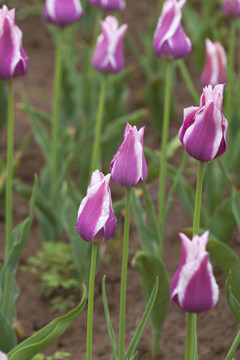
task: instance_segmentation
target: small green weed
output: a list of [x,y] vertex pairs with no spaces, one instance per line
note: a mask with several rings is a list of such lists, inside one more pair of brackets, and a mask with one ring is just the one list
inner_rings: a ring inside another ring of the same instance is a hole
[[36,355],[31,359],[33,360],[48,360],[63,359],[67,359],[65,358],[70,357],[70,354],[66,352],[62,352],[59,351],[55,352],[53,356],[46,356],[40,353]]

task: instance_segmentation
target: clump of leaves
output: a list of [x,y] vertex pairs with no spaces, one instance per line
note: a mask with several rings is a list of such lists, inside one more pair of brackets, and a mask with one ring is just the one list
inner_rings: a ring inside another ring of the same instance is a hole
[[33,360],[48,360],[63,359],[67,359],[65,358],[70,357],[70,354],[66,352],[62,352],[59,351],[55,352],[53,356],[46,356],[40,353],[36,355],[31,359]]
[[47,242],[43,244],[43,249],[34,256],[27,259],[27,265],[21,267],[23,270],[29,272],[38,277],[41,281],[39,289],[39,296],[49,297],[54,310],[59,311],[65,311],[75,303],[80,294],[80,284],[78,270],[73,258],[72,253],[71,246],[68,244],[60,242]]

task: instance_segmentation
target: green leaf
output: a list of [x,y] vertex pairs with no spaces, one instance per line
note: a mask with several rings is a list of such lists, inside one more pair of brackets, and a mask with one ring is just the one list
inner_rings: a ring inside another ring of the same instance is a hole
[[2,310],[0,308],[0,335],[1,333],[0,340],[0,349],[5,353],[6,353],[16,346],[17,342],[17,338],[12,326],[11,322],[8,319],[4,314]]
[[142,281],[142,290],[145,301],[148,302],[157,276],[159,280],[159,285],[155,303],[154,304],[150,316],[152,327],[152,331],[155,343],[157,347],[162,326],[164,322],[168,307],[169,297],[169,281],[167,273],[165,267],[163,263],[155,254],[147,252],[137,252],[132,262],[133,266],[138,270],[141,275]]
[[141,242],[142,249],[145,251],[155,252],[158,244],[158,242],[154,233],[148,226],[146,220],[146,214],[141,205],[139,199],[136,194],[135,188],[133,192],[132,190],[132,207],[136,224],[139,234]]
[[155,284],[153,288],[147,304],[146,308],[132,339],[127,352],[126,356],[130,358],[130,359],[134,359],[136,354],[134,356],[134,353],[137,347],[150,315],[153,308],[153,306],[155,302],[158,290],[159,282],[158,278],[156,278]]
[[102,282],[102,294],[104,309],[106,321],[107,323],[108,331],[112,346],[114,353],[115,356],[117,356],[117,345],[115,336],[111,320],[109,312],[108,303],[106,294],[106,290],[105,285],[106,275],[104,275]]
[[240,230],[240,193],[238,192],[234,189],[232,193],[232,199],[231,203],[232,207],[232,211],[236,222],[239,230]]
[[235,297],[232,292],[231,279],[231,270],[230,268],[229,273],[226,283],[226,294],[228,303],[230,308],[238,322],[240,323],[240,304]]
[[132,360],[138,360],[138,352],[137,352],[129,359]]
[[78,306],[67,314],[56,319],[55,319],[47,325],[32,336],[24,341],[18,345],[12,350],[7,354],[9,360],[28,360],[51,344],[54,341],[59,338],[70,325],[75,322],[81,313],[86,303],[87,293],[85,285],[84,284],[82,299]]

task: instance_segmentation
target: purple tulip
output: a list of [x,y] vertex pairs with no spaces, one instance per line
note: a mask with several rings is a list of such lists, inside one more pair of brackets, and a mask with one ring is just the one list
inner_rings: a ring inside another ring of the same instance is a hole
[[189,38],[185,34],[181,25],[182,9],[184,5],[186,0],[166,0],[163,5],[162,13],[158,21],[157,27],[154,36],[153,44],[153,48],[155,52],[158,57],[163,58],[167,60],[177,59],[185,57],[191,50],[191,43]]
[[144,131],[145,127],[142,127],[138,132],[136,126],[133,127],[127,123],[124,134],[124,140],[117,152],[114,156],[112,160],[110,165],[112,177],[115,183],[124,186],[128,187],[132,187],[140,183],[145,182],[148,172],[146,161],[144,156],[143,143]]
[[101,22],[101,29],[102,33],[98,37],[94,53],[92,59],[92,63],[96,70],[100,72],[112,73],[116,73],[120,71],[124,65],[123,46],[123,41],[128,25],[124,24],[118,29],[118,22],[116,18],[112,16],[107,16],[105,20]]
[[113,11],[120,10],[124,9],[126,5],[125,0],[89,0],[90,4],[93,5],[98,6],[104,9],[104,10],[108,10]]
[[222,112],[222,105],[224,85],[220,84],[213,87],[210,85],[204,88],[200,101],[200,107],[191,107],[184,109],[184,121],[179,131],[179,138],[190,156],[200,161],[208,162],[221,155],[226,151],[226,143],[228,123]]
[[116,229],[116,218],[112,206],[111,193],[109,185],[111,175],[109,174],[105,176],[99,170],[95,170],[92,174],[91,181],[87,191],[87,195],[82,201],[79,208],[78,213],[77,225],[76,225],[79,236],[88,242],[99,243],[103,241],[109,240],[114,234]]
[[227,16],[235,18],[240,16],[240,0],[224,0],[223,6],[223,10],[224,12]]
[[8,358],[6,354],[1,351],[0,352],[0,360],[8,360]]
[[217,42],[213,43],[208,39],[206,39],[206,60],[203,72],[201,78],[201,83],[202,87],[208,85],[212,85],[214,86],[218,84],[222,84],[226,82],[227,75],[226,68],[226,63],[227,61],[225,51],[221,43]]
[[9,10],[6,5],[3,5],[2,9],[0,9],[0,79],[6,80],[10,80],[14,77],[19,76],[23,76],[26,74],[29,65],[28,58],[23,48],[22,43],[22,33],[18,26],[15,23],[15,9]]
[[81,19],[83,15],[83,11],[81,5],[80,0],[46,0],[44,8],[44,16],[46,20],[47,21],[61,27],[69,25],[74,23]]
[[208,241],[209,231],[200,236],[195,235],[192,241],[185,235],[182,233],[179,234],[182,246],[182,255],[180,264],[170,283],[170,298],[185,311],[192,313],[197,313],[206,311],[212,308],[218,300],[219,294],[218,286],[214,277],[211,264],[209,260],[209,254],[206,250],[206,246]]

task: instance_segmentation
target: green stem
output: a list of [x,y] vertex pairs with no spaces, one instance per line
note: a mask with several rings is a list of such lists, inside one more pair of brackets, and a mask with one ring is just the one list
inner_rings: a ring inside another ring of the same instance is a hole
[[54,92],[53,103],[52,126],[52,132],[51,155],[51,197],[53,205],[55,204],[57,191],[58,176],[59,160],[58,156],[59,148],[59,119],[60,101],[61,89],[62,67],[62,54],[63,36],[63,32],[60,28],[57,33],[56,50],[55,68],[54,81]]
[[[12,247],[12,192],[13,170],[14,143],[14,101],[13,84],[11,80],[8,84],[8,123],[7,146],[7,168],[6,191],[6,234],[5,257],[5,262],[7,262],[10,251]],[[5,315],[7,314],[9,301],[11,282],[11,278],[6,271],[4,290],[3,309]]]
[[91,173],[96,169],[98,165],[98,161],[100,157],[100,150],[101,136],[102,124],[104,108],[105,103],[106,85],[106,80],[105,75],[102,79],[101,89],[100,94],[98,108],[95,126],[94,142],[93,147],[91,162]]
[[96,263],[97,255],[98,245],[93,243],[92,245],[91,264],[90,272],[89,285],[88,306],[87,330],[87,336],[86,355],[86,359],[88,360],[92,360],[92,341],[93,335],[92,337],[93,329],[93,316],[94,296],[94,285],[95,281]]
[[185,356],[185,360],[196,360],[197,358],[197,345],[196,326],[196,314],[194,313],[186,313],[187,326],[186,331],[186,337]]
[[199,103],[199,95],[195,89],[195,88],[190,75],[186,66],[184,60],[178,60],[177,64],[180,72],[185,83],[189,92],[193,99],[197,106]]
[[202,196],[203,180],[204,176],[205,164],[204,162],[199,162],[198,167],[197,186],[196,190],[195,205],[194,213],[193,232],[193,236],[197,234],[198,234],[199,230],[200,221],[201,209]]
[[159,184],[159,194],[158,205],[159,203],[158,209],[159,215],[158,219],[159,221],[160,235],[161,241],[159,245],[159,249],[160,257],[162,256],[162,250],[164,230],[164,224],[163,217],[164,219],[165,201],[165,197],[166,175],[166,170],[167,150],[168,136],[169,128],[170,106],[170,100],[171,80],[172,64],[169,60],[166,65],[167,66],[166,73],[165,88],[164,111],[163,117],[162,138],[161,161],[160,165]]
[[229,51],[228,60],[228,75],[226,91],[226,104],[225,111],[226,117],[229,121],[230,118],[232,102],[233,83],[234,67],[235,53],[236,33],[236,29],[235,22],[233,21],[231,22],[230,39]]
[[120,305],[119,328],[119,360],[125,360],[125,322],[126,302],[126,298],[127,276],[128,253],[129,230],[130,218],[131,188],[126,188],[126,198],[125,217],[124,232],[123,249],[122,262],[121,285]]
[[[196,325],[197,317],[195,313],[186,313],[187,328],[186,335],[185,359],[186,360],[197,360],[197,334]],[[203,180],[204,176],[205,164],[204,162],[198,162],[198,172],[197,183],[195,203],[194,215],[193,230],[193,236],[199,233],[200,221],[201,210],[202,196]]]
[[159,352],[159,347],[160,337],[160,333],[156,332],[158,333],[153,333],[152,340],[152,346],[151,359],[154,360],[157,356]]
[[240,330],[239,330],[236,337],[235,338],[233,342],[229,351],[225,360],[232,360],[235,352],[236,352],[238,346],[240,342]]

